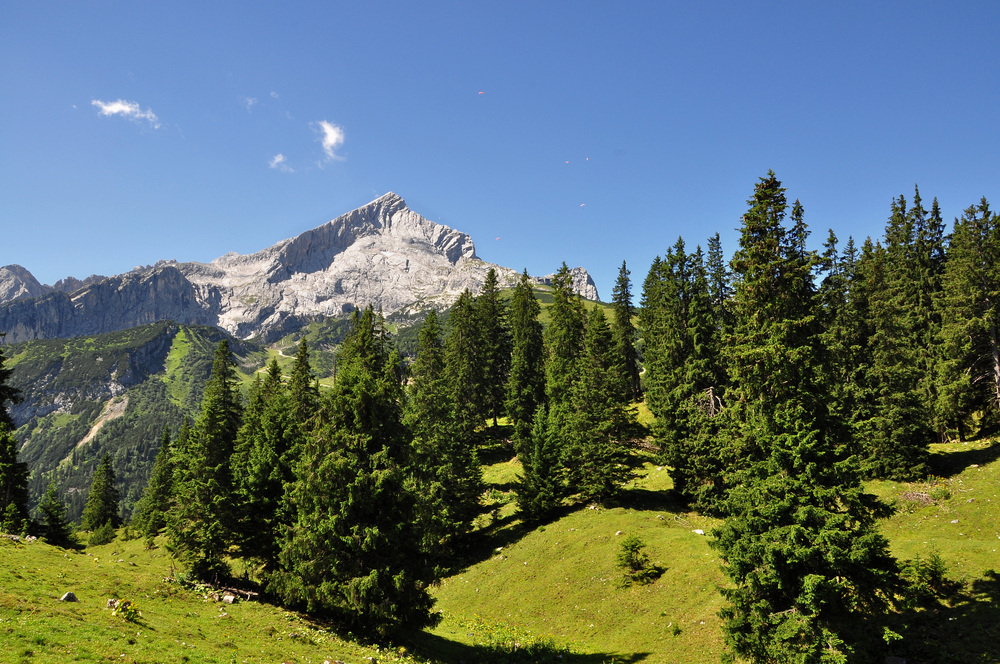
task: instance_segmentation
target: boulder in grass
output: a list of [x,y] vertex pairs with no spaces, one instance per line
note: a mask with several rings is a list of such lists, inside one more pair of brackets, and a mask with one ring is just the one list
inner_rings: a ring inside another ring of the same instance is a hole
[[78,602],[78,598],[76,596],[73,592],[66,592],[60,599],[60,601],[69,602]]

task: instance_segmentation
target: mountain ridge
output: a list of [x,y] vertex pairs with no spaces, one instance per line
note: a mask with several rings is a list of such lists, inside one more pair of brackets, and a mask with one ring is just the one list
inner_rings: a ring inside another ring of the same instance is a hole
[[[34,339],[99,334],[168,319],[184,324],[214,325],[240,338],[276,339],[317,318],[340,317],[369,304],[389,314],[450,306],[465,288],[477,292],[491,267],[497,271],[501,286],[512,286],[520,274],[515,270],[483,261],[477,255],[470,235],[430,221],[408,208],[403,198],[391,191],[367,204],[312,229],[251,254],[227,253],[208,263],[165,260],[112,277],[65,278],[52,287],[40,284],[24,267],[13,265],[0,268],[0,329],[7,333],[6,343]],[[573,268],[574,288],[587,299],[600,299],[593,281],[584,268]],[[550,276],[535,278],[541,284]]]

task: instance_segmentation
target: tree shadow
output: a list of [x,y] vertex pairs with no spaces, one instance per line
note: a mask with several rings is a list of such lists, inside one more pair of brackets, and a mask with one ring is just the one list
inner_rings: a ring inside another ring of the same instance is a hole
[[678,513],[688,512],[689,508],[685,501],[678,496],[675,491],[657,491],[639,488],[634,488],[623,491],[616,500],[614,506],[645,511],[658,511]]
[[943,454],[932,454],[930,464],[934,474],[944,477],[949,477],[959,474],[971,466],[976,465],[982,466],[1000,459],[1000,441],[992,441],[987,447],[976,447],[965,450]]
[[446,664],[545,664],[602,664],[613,661],[617,664],[636,664],[645,660],[651,653],[644,652],[634,653],[591,653],[587,654],[567,652],[561,648],[543,649],[533,652],[500,652],[488,645],[469,645],[439,635],[424,631],[405,635],[404,640],[415,653],[434,661]]
[[890,654],[904,658],[909,664],[958,664],[1000,662],[1000,574],[990,569],[982,579],[977,579],[947,601],[934,601],[896,614],[890,628],[904,638],[888,646]]

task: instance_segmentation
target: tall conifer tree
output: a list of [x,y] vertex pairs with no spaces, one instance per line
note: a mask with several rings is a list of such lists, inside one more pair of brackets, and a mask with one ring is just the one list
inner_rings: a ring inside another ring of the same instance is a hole
[[943,277],[943,296],[940,302],[942,327],[940,334],[943,350],[937,367],[939,411],[960,435],[973,433],[972,414],[978,412],[985,414],[987,424],[996,425],[1000,416],[1000,216],[990,210],[987,200],[983,198],[978,205],[970,206],[955,223]]
[[115,486],[115,476],[110,455],[105,452],[93,474],[92,481],[86,504],[83,511],[81,525],[85,530],[94,531],[110,522],[112,528],[117,528],[121,523],[119,512],[119,492]]
[[531,435],[535,412],[545,402],[544,348],[542,325],[539,320],[540,308],[525,270],[514,289],[510,304],[509,315],[512,338],[512,355],[506,393],[506,410],[513,426],[513,439],[517,453],[524,461],[529,456]]
[[[26,529],[28,521],[27,505],[29,496],[28,485],[30,474],[26,462],[17,461],[20,446],[13,434],[14,424],[8,412],[8,404],[16,402],[19,397],[17,390],[7,383],[12,370],[4,366],[6,359],[1,345],[0,347],[0,531],[19,534]],[[0,332],[0,339],[5,335]]]
[[431,310],[420,330],[418,355],[411,369],[411,381],[404,421],[413,434],[411,466],[420,498],[418,505],[420,529],[427,549],[438,564],[448,564],[457,544],[471,528],[473,520],[479,513],[479,496],[482,491],[481,471],[474,448],[466,444],[456,432],[454,403],[448,381],[441,332],[436,312]]
[[242,411],[235,370],[227,339],[216,347],[211,376],[205,388],[200,417],[184,443],[177,445],[174,462],[175,501],[168,517],[169,547],[190,569],[197,578],[212,579],[229,573],[225,558],[234,542],[235,521],[232,477],[230,464]]
[[485,390],[483,375],[485,353],[476,312],[476,301],[467,289],[460,296],[454,305],[448,319],[448,328],[445,344],[446,372],[455,410],[455,424],[464,444],[474,448],[478,439],[478,431],[483,425],[487,414]]
[[510,368],[511,354],[511,339],[507,321],[507,307],[500,294],[496,271],[493,267],[488,272],[480,295],[475,298],[475,315],[481,341],[482,372],[481,388],[485,416],[492,417],[495,426],[504,409],[505,389]]
[[630,273],[624,260],[614,286],[612,303],[614,314],[612,327],[615,352],[615,373],[618,374],[622,392],[621,399],[624,403],[641,399],[641,390],[638,355],[635,344],[636,338],[636,330],[632,320],[635,314],[635,310],[632,301]]
[[53,478],[49,484],[38,505],[38,511],[41,523],[42,537],[50,544],[61,547],[71,547],[74,543],[69,524],[66,518],[66,506],[64,500],[59,497],[56,483]]
[[[173,502],[173,462],[169,429],[165,427],[161,439],[160,445],[148,482],[141,498],[137,503],[132,516],[132,524],[150,545],[155,538],[167,525],[166,516]],[[177,440],[179,444],[186,440],[189,432],[186,417]]]
[[572,451],[578,479],[572,486],[573,491],[580,493],[582,499],[606,503],[616,498],[630,474],[626,461],[627,449],[621,444],[621,439],[632,419],[622,395],[618,361],[612,333],[602,309],[596,307],[588,317],[584,350],[578,362],[578,372],[572,394],[572,412],[569,416],[566,447]]
[[392,347],[382,319],[370,307],[353,315],[351,331],[339,350],[337,382],[317,413],[317,426],[308,438],[290,497],[297,516],[281,546],[281,571],[272,576],[270,587],[288,602],[304,606],[308,611],[334,614],[364,632],[381,635],[404,626],[419,627],[433,622],[428,584],[435,579],[416,527],[416,500],[406,483],[409,443],[401,418],[402,386],[398,355]]
[[734,463],[725,505],[727,520],[714,534],[731,586],[722,591],[727,603],[722,612],[726,642],[732,654],[751,662],[797,662],[872,661],[879,656],[887,589],[892,588],[895,570],[886,539],[877,532],[875,519],[888,511],[861,487],[859,471],[847,445],[845,429],[827,409],[822,377],[824,357],[813,301],[813,269],[817,258],[801,246],[802,231],[788,233],[781,224],[786,210],[784,189],[771,171],[757,185],[742,223],[740,245],[732,261],[735,279],[733,336],[727,351],[731,376],[727,416]]
[[243,413],[242,425],[238,431],[231,462],[235,503],[234,526],[238,548],[243,557],[257,561],[265,573],[277,568],[280,538],[292,519],[284,508],[285,487],[295,479],[289,452],[296,444],[299,432],[293,420],[293,406],[288,388],[283,384],[277,359],[273,357],[263,380],[256,379],[251,388],[247,405]]

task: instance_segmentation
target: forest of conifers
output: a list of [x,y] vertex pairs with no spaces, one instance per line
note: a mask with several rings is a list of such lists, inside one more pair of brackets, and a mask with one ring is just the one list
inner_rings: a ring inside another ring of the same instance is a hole
[[[996,323],[1000,294],[1000,220],[984,200],[966,209],[949,234],[935,199],[928,212],[919,196],[893,199],[883,239],[841,245],[831,230],[821,252],[810,250],[803,206],[788,202],[780,181],[771,172],[759,180],[740,223],[739,245],[727,263],[717,234],[692,252],[682,239],[653,262],[642,285],[641,302],[634,308],[630,272],[622,264],[609,317],[574,294],[566,265],[555,275],[546,326],[527,274],[507,297],[491,273],[480,294],[463,293],[443,323],[432,310],[420,329],[418,353],[408,366],[401,360],[381,315],[369,308],[354,314],[349,335],[339,348],[334,386],[321,394],[303,341],[288,376],[273,362],[242,396],[227,342],[220,342],[197,420],[165,433],[145,492],[132,515],[131,528],[151,541],[161,533],[193,579],[225,580],[232,558],[248,560],[255,581],[279,602],[329,616],[375,636],[435,621],[428,586],[458,564],[474,536],[484,486],[476,448],[501,419],[523,469],[516,492],[522,520],[542,525],[568,503],[612,504],[631,472],[628,458],[636,430],[634,403],[644,400],[655,418],[651,437],[678,493],[694,509],[723,519],[713,539],[729,580],[722,617],[729,651],[749,661],[873,661],[888,640],[884,619],[906,594],[906,582],[875,524],[891,510],[862,487],[871,478],[918,479],[928,474],[928,446],[935,441],[981,435],[996,428],[1000,399],[1000,354]],[[53,488],[42,501],[37,524],[27,514],[27,476],[5,407],[14,397],[0,357],[0,531],[37,531],[58,544],[70,535]],[[101,463],[82,518],[92,532],[119,525],[112,471]]]

